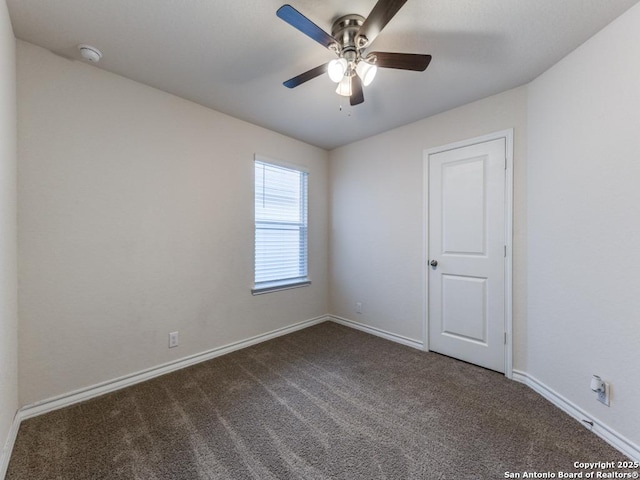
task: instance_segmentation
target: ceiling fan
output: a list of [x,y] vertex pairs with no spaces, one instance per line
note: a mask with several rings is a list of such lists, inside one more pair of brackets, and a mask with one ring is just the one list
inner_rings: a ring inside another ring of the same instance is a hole
[[425,71],[431,60],[431,55],[384,52],[366,52],[367,48],[387,24],[408,0],[378,0],[367,18],[354,14],[342,16],[333,23],[330,35],[290,5],[286,4],[279,8],[276,13],[278,17],[336,54],[338,58],[303,73],[284,82],[285,87],[294,88],[326,72],[337,85],[336,94],[350,97],[350,105],[357,105],[364,102],[363,87],[369,85],[375,76],[378,67],[418,71]]

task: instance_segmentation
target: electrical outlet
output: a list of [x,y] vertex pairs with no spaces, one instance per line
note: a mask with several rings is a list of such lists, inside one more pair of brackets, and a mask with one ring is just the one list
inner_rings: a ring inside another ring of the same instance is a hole
[[608,382],[604,382],[604,388],[602,391],[598,391],[597,394],[597,400],[609,407],[610,405],[610,386]]
[[173,348],[178,346],[179,344],[179,334],[176,330],[176,332],[173,332],[169,333],[169,348]]
[[356,308],[356,313],[358,314],[362,314],[362,310],[363,306],[362,302],[356,302],[355,306]]

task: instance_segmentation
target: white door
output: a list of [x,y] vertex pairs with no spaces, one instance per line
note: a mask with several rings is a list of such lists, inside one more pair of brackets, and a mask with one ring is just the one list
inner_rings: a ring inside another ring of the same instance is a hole
[[428,230],[428,280],[429,350],[434,351],[501,372],[505,372],[505,268],[506,246],[505,238],[506,142],[505,137],[428,155],[428,187],[429,191]]

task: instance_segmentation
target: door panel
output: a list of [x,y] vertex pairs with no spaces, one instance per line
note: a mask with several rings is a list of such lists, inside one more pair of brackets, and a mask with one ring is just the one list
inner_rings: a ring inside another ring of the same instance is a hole
[[487,345],[487,317],[486,313],[487,298],[487,278],[466,277],[457,275],[442,275],[442,334],[462,340],[479,343],[483,345]]
[[505,322],[505,164],[506,142],[504,138],[429,155],[429,261],[435,261],[438,265],[429,267],[429,349],[501,372],[505,371],[505,346],[504,342]]
[[443,249],[444,253],[472,254],[485,254],[486,225],[485,218],[486,203],[484,194],[485,188],[484,182],[485,158],[479,157],[467,160],[453,161],[442,165],[442,221]]

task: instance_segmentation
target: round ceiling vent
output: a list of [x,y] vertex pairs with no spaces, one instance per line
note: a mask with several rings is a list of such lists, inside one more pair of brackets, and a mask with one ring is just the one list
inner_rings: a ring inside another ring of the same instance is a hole
[[88,45],[79,45],[78,48],[82,57],[87,60],[93,63],[99,62],[102,56],[102,52],[96,48],[92,46]]

